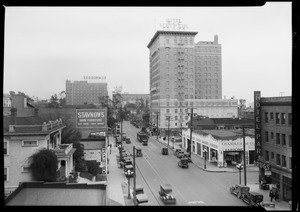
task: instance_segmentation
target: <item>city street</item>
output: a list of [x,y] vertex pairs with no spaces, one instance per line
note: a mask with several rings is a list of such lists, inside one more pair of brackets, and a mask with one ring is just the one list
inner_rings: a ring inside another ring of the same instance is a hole
[[[161,149],[165,146],[153,138],[149,138],[148,146],[143,146],[136,140],[136,134],[140,129],[133,126],[129,122],[123,121],[123,132],[131,138],[132,144],[124,144],[125,148],[132,154],[133,146],[142,149],[143,157],[136,157],[137,173],[136,183],[142,185],[149,199],[148,205],[165,205],[160,199],[158,193],[160,184],[165,183],[171,183],[173,190],[173,194],[176,198],[177,204],[181,206],[190,205],[217,206],[245,206],[244,202],[237,198],[229,192],[229,187],[234,184],[237,184],[239,179],[239,173],[222,172],[224,173],[206,172],[204,171],[192,163],[189,163],[189,169],[181,169],[177,164],[178,158],[173,155],[173,151],[169,149],[169,155],[161,155]],[[247,182],[253,182],[257,181],[257,173],[251,173],[247,173]],[[133,179],[130,184],[133,185]]]

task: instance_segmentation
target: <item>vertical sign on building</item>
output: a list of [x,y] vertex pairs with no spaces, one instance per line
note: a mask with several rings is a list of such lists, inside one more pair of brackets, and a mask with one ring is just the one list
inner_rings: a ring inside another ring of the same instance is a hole
[[254,110],[255,128],[255,161],[257,165],[257,160],[260,158],[262,151],[261,131],[261,102],[260,104],[261,95],[260,91],[254,91]]

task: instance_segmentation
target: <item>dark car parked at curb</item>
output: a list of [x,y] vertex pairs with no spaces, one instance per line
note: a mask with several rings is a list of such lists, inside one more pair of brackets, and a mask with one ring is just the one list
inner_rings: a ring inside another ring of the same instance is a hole
[[249,191],[242,193],[241,199],[246,203],[251,206],[261,206],[261,204],[263,200],[263,195],[257,192]]

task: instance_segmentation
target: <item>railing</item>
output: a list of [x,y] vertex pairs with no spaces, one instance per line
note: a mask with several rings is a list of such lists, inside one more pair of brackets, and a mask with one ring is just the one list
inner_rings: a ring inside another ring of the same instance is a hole
[[54,128],[59,126],[62,125],[62,119],[58,119],[55,121],[49,121],[49,123],[44,122],[42,125],[9,125],[9,132],[34,132],[43,131],[47,131]]
[[72,144],[59,144],[58,146],[54,148],[54,151],[56,155],[65,155],[67,154],[72,150],[73,146]]

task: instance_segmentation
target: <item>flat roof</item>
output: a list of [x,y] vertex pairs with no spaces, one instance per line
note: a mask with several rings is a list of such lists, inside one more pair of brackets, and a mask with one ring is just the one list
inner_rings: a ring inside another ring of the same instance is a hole
[[[243,135],[240,131],[228,130],[194,130],[193,132],[200,135],[211,135],[215,138],[221,140],[230,140],[230,139],[234,140],[238,138],[242,138],[243,136]],[[254,134],[250,134],[249,132],[245,132],[245,136],[250,136],[254,137]]]
[[180,35],[178,34],[191,35],[195,35],[199,32],[187,31],[166,31],[160,30],[156,32],[152,38],[147,46],[147,48],[149,48],[157,37],[160,35],[158,34],[176,34]]
[[79,184],[51,183],[47,184],[33,182],[33,183],[28,182],[23,184],[5,200],[5,205],[12,206],[80,206],[106,206],[106,185],[100,185]]

